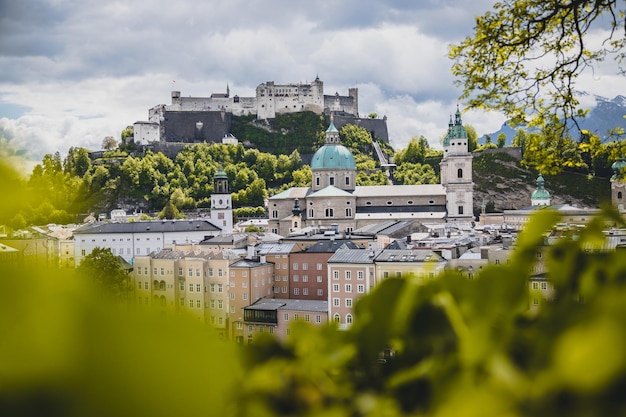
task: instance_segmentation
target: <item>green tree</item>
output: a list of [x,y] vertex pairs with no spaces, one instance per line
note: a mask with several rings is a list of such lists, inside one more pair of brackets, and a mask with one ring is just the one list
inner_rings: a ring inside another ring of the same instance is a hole
[[502,132],[498,134],[497,139],[497,147],[500,148],[504,148],[506,144],[507,137],[505,133],[503,132]]
[[[580,107],[575,92],[577,78],[585,71],[590,71],[611,54],[615,57],[619,71],[623,73],[624,46],[626,39],[623,35],[625,22],[622,5],[615,0],[600,1],[590,0],[568,1],[520,0],[507,0],[494,3],[493,10],[477,18],[473,35],[450,47],[449,55],[454,61],[452,70],[463,90],[461,98],[467,101],[467,107],[503,111],[514,125],[527,121],[533,126],[552,125],[561,135],[567,133],[566,120],[585,116],[586,111]],[[550,57],[550,61],[537,64],[542,57]]]
[[478,135],[475,129],[472,125],[466,124],[464,126],[468,134],[468,152],[472,152],[478,148]]
[[163,209],[158,215],[159,219],[169,219],[167,220],[175,219],[179,218],[181,215],[178,209],[174,203],[170,199],[166,204]]
[[86,278],[111,295],[122,298],[126,298],[130,286],[130,282],[127,268],[130,267],[119,257],[113,254],[109,248],[105,248],[95,247],[90,253],[84,257],[79,266],[79,272]]

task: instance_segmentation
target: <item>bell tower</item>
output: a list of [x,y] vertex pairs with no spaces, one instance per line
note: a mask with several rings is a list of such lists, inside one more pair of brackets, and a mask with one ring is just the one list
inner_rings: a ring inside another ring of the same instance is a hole
[[446,197],[447,217],[448,221],[457,221],[470,222],[474,220],[473,209],[473,188],[474,184],[472,178],[472,155],[469,151],[469,140],[467,130],[463,127],[460,111],[458,105],[454,118],[450,118],[448,131],[443,141],[444,155],[440,164],[441,172],[441,183],[446,191]]
[[228,178],[225,172],[220,167],[214,176],[214,190],[211,196],[211,219],[214,224],[222,229],[222,234],[230,234],[233,230],[233,221],[232,198],[229,189]]

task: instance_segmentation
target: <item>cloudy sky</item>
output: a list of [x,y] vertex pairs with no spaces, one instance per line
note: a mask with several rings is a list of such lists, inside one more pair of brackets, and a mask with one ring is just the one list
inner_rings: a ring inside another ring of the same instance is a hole
[[[325,93],[347,95],[348,87],[359,87],[359,113],[387,115],[391,145],[400,150],[415,135],[425,135],[435,147],[445,132],[449,116],[455,110],[460,90],[454,85],[447,56],[448,45],[471,34],[475,17],[492,7],[494,0],[390,0],[324,0],[310,1],[288,0],[257,1],[253,0],[155,0],[119,1],[97,0],[0,0],[0,146],[4,155],[21,155],[39,162],[43,154],[59,151],[64,156],[70,146],[82,146],[97,151],[106,135],[119,138],[122,129],[138,120],[147,120],[149,108],[161,103],[169,105],[171,90],[179,90],[185,96],[207,96],[214,92],[224,92],[228,83],[231,95],[252,96],[257,85],[268,80],[278,83],[307,82],[318,76],[324,82]],[[464,113],[464,122],[475,127],[480,135],[498,130],[505,118],[496,113]],[[615,92],[597,91],[613,98]]]

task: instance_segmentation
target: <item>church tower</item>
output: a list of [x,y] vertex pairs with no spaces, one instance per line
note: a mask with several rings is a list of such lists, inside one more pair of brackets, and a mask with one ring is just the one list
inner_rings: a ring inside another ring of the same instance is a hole
[[211,196],[211,219],[214,224],[222,229],[222,234],[230,234],[233,230],[233,221],[232,198],[229,189],[228,178],[225,172],[220,167],[214,176],[214,190]]
[[612,202],[613,206],[617,207],[620,212],[624,210],[625,206],[626,196],[626,183],[622,175],[622,171],[626,166],[626,162],[624,158],[620,158],[620,159],[614,162],[611,166],[614,172],[614,173],[610,180],[611,186],[611,194]]
[[454,119],[450,118],[448,131],[443,142],[444,155],[440,164],[441,172],[441,183],[446,191],[446,199],[447,217],[448,221],[456,221],[469,222],[474,220],[473,211],[473,188],[474,184],[472,178],[472,155],[469,151],[468,143],[469,143],[467,130],[462,126],[461,114],[457,105],[457,109]]
[[545,188],[545,181],[542,175],[540,173],[536,181],[537,185],[537,189],[532,193],[531,198],[531,206],[549,206],[551,199],[550,194]]

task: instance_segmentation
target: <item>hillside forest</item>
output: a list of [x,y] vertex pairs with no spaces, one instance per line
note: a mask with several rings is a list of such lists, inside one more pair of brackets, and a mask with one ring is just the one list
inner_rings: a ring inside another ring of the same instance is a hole
[[[197,143],[186,146],[173,158],[149,150],[142,152],[132,143],[132,129],[123,131],[119,142],[110,137],[104,139],[102,157],[93,159],[90,150],[79,147],[70,147],[65,158],[58,153],[46,154],[22,185],[32,195],[38,196],[36,200],[23,202],[17,213],[4,222],[12,228],[21,228],[31,224],[68,223],[80,221],[89,214],[107,212],[115,208],[135,209],[149,215],[171,218],[184,216],[183,212],[208,209],[213,188],[213,176],[221,168],[228,175],[236,217],[264,216],[264,199],[289,187],[311,185],[311,169],[303,160],[312,157],[295,149],[288,154],[279,152],[286,147],[271,148],[272,137],[278,138],[296,132],[314,146],[297,146],[308,152],[322,145],[327,121],[321,116],[309,114],[308,119],[283,117],[279,125],[263,129],[248,123],[243,130],[241,120],[235,126],[247,135],[238,145]],[[536,173],[553,176],[564,170],[593,177],[609,178],[612,174],[611,164],[623,156],[626,150],[621,141],[602,143],[598,137],[584,132],[578,140],[571,138],[554,138],[553,132],[528,133],[520,129],[512,141],[513,146],[521,147],[523,157],[518,166]],[[358,170],[357,185],[381,185],[389,183],[374,153],[372,141],[378,140],[384,153],[396,164],[393,174],[394,184],[430,184],[439,182],[439,164],[443,152],[430,146],[428,138],[414,136],[405,148],[396,151],[386,142],[373,138],[367,130],[355,125],[346,125],[340,129],[341,142],[353,152]],[[488,136],[484,144],[478,145],[478,136],[473,126],[467,125],[470,151],[476,152],[475,166],[481,167],[479,152],[486,150],[505,147],[506,138],[498,137],[495,143]],[[257,141],[268,151],[259,151]],[[275,139],[275,143],[284,144],[284,140]],[[477,184],[481,179],[475,174]]]

